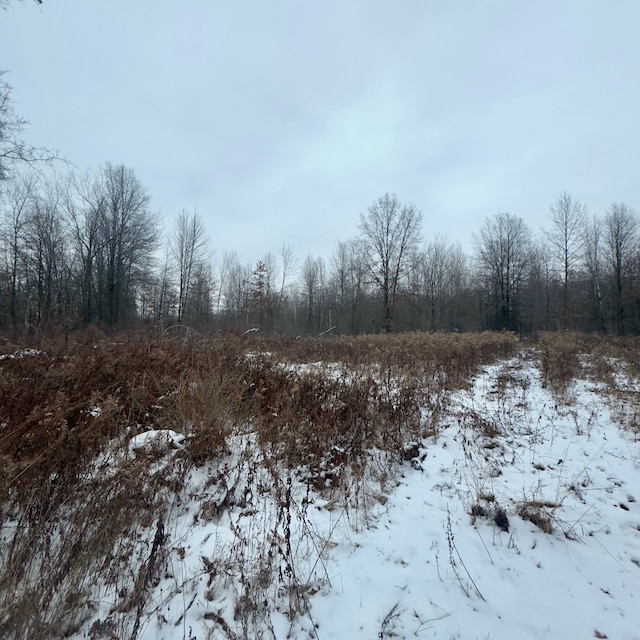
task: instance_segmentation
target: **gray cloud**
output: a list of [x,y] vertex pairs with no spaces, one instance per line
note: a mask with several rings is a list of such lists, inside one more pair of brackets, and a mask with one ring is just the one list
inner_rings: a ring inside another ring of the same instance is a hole
[[640,44],[634,31],[640,20],[640,4],[632,0],[607,3],[580,0],[531,3],[410,0],[394,4],[380,0],[312,3],[296,1],[224,3],[201,0],[188,3],[113,0],[108,3],[77,3],[70,0],[50,0],[41,9],[17,3],[0,16],[0,67],[9,69],[18,112],[31,121],[29,141],[56,148],[79,166],[121,161],[135,169],[168,221],[184,207],[198,210],[205,219],[217,250],[235,249],[246,262],[290,242],[302,258],[308,251],[328,256],[336,240],[354,235],[359,212],[385,191],[394,191],[423,210],[427,238],[443,232],[467,245],[484,218],[502,210],[523,216],[534,229],[543,224],[551,203],[565,188],[599,214],[615,199],[640,208],[639,163],[640,135]]

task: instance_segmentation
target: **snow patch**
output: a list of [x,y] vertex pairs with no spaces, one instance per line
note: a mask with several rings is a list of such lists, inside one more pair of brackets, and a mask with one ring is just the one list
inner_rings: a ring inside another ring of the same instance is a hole
[[168,429],[150,430],[132,437],[129,443],[129,451],[134,454],[162,453],[166,453],[172,450],[183,449],[184,435]]

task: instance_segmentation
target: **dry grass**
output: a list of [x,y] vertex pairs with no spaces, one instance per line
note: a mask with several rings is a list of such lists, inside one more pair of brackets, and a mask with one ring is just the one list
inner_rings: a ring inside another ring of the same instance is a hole
[[[181,501],[185,501],[183,479],[190,469],[226,454],[230,437],[253,431],[279,503],[286,506],[290,490],[281,470],[290,468],[316,490],[334,492],[365,473],[370,449],[383,451],[390,466],[405,459],[407,444],[430,435],[448,392],[466,386],[480,365],[515,354],[519,342],[513,334],[413,334],[299,340],[228,336],[182,340],[139,334],[109,337],[93,330],[40,343],[37,352],[24,352],[30,346],[4,342],[0,370],[0,637],[63,637],[76,631],[99,605],[90,598],[97,583],[110,585],[110,617],[92,629],[91,637],[135,637],[146,596],[168,551],[163,527],[168,513]],[[131,456],[127,445],[132,436],[152,428],[171,429],[186,436],[185,446],[163,467],[160,452]],[[236,615],[255,615],[246,602],[257,602],[266,579],[258,562],[255,577],[248,577]],[[306,607],[299,585],[290,577],[292,616]],[[277,549],[284,568],[293,566],[286,534]],[[201,517],[216,518],[227,503],[206,502]],[[292,514],[285,508],[276,515],[285,534]]]
[[[397,445],[401,425],[417,430],[421,403],[431,396],[464,386],[480,364],[513,354],[518,341],[510,334],[445,335],[413,334],[318,340],[245,340],[231,336],[185,343],[177,340],[152,340],[137,335],[94,343],[94,332],[60,344],[42,345],[40,354],[26,354],[13,347],[17,355],[0,360],[0,455],[3,461],[3,501],[9,492],[20,495],[54,474],[60,484],[76,481],[85,466],[110,442],[150,428],[170,428],[189,435],[189,449],[196,460],[203,460],[224,448],[226,435],[241,423],[258,422],[264,441],[279,442],[295,432],[305,440],[313,434],[319,448],[343,443],[344,438],[356,438],[358,447]],[[344,366],[333,374],[323,367],[305,370],[282,367],[282,363],[322,362],[341,362]]]
[[562,391],[579,375],[588,377],[596,381],[611,384],[611,377],[616,368],[613,363],[618,362],[623,364],[628,375],[636,378],[640,376],[640,337],[619,337],[573,332],[546,332],[539,335],[538,345],[541,351],[542,370],[546,381],[553,389]]
[[[136,539],[137,531],[150,532],[154,522],[161,526],[165,514],[179,495],[183,473],[187,466],[215,454],[226,445],[223,431],[243,414],[243,407],[234,394],[243,371],[241,352],[229,344],[187,345],[168,341],[149,342],[137,336],[111,341],[74,340],[66,345],[45,345],[41,354],[18,354],[0,361],[0,432],[0,523],[3,535],[0,550],[0,636],[5,637],[62,637],[72,632],[92,610],[89,596],[95,575],[116,585],[135,545],[140,554],[147,548],[150,555],[144,559],[145,575],[129,577],[137,587],[134,593],[115,593],[114,609],[135,612],[153,574],[153,558],[162,552],[162,539]],[[188,431],[192,439],[185,455],[162,473],[149,473],[155,461],[153,452],[129,460],[127,444],[130,437],[152,427]]]
[[616,421],[640,437],[640,416],[635,408],[640,371],[640,337],[607,337],[596,334],[586,334],[573,332],[541,333],[539,341],[543,376],[547,385],[563,401],[571,401],[571,386],[574,380],[579,377],[593,381],[606,390]]
[[[316,590],[295,577],[290,522],[306,517],[291,501],[291,476],[335,500],[352,499],[372,465],[371,451],[377,451],[375,472],[382,488],[393,467],[405,461],[419,464],[418,453],[429,437],[438,435],[439,416],[451,391],[465,388],[481,366],[515,355],[522,344],[510,333],[373,335],[300,340],[226,335],[181,339],[139,333],[110,337],[93,330],[40,343],[37,352],[25,352],[26,344],[0,342],[0,442],[0,638],[65,637],[89,619],[100,604],[92,600],[96,584],[109,585],[109,616],[93,627],[90,637],[135,637],[147,593],[154,585],[164,557],[185,552],[169,544],[163,529],[171,511],[193,498],[185,493],[184,478],[198,466],[229,458],[232,440],[252,433],[251,443],[239,464],[250,470],[248,481],[272,492],[277,509],[271,521],[260,524],[261,544],[240,531],[227,575],[241,573],[243,586],[234,613],[244,638],[256,637],[251,622],[263,615],[264,594],[279,573],[285,577],[291,618],[306,611],[306,593]],[[630,380],[640,374],[640,340],[563,333],[540,335],[539,345],[543,376],[551,389],[566,400],[576,376],[588,376],[615,391],[623,401],[625,392],[615,375],[621,362]],[[201,497],[200,519],[215,520],[231,506],[250,509],[238,496],[251,495],[236,477],[235,494],[220,473],[212,473]],[[171,456],[169,465],[159,450],[132,456],[127,445],[132,436],[151,429],[171,429],[186,436],[183,449]],[[554,505],[527,501],[519,504],[517,512],[549,534],[554,529]],[[480,494],[470,510],[472,517],[492,517],[499,528],[508,529],[508,519],[490,494]],[[469,426],[490,445],[500,433],[498,425],[469,413]],[[500,378],[497,393],[523,383],[512,370]],[[205,565],[212,587],[222,574]],[[622,412],[620,419],[633,428],[640,420]],[[366,504],[363,495],[352,504]]]
[[522,502],[517,509],[519,515],[524,519],[534,524],[546,534],[551,534],[553,531],[553,523],[554,517],[553,513],[560,505],[548,502],[543,502],[532,500]]
[[[278,342],[278,355],[294,362],[340,362],[353,366],[373,364],[425,375],[433,378],[451,390],[465,386],[481,364],[512,356],[518,348],[519,340],[514,334],[506,332],[491,332],[460,334],[410,332],[399,334],[383,334],[352,336],[342,336],[334,338],[301,340],[285,339]],[[262,343],[256,339],[256,345],[261,345],[267,351],[273,344],[267,340]]]
[[545,383],[553,392],[562,397],[566,395],[569,387],[580,371],[579,355],[585,352],[585,336],[570,332],[560,332],[556,333],[547,332],[539,334],[539,346],[541,350],[541,356],[542,372]]

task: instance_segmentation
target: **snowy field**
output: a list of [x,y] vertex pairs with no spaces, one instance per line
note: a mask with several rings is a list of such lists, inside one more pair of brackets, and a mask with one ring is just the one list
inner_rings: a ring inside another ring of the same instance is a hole
[[[321,638],[598,638],[640,638],[640,509],[637,502],[640,485],[640,444],[612,422],[610,407],[590,384],[576,383],[570,406],[561,406],[541,388],[538,373],[531,363],[512,362],[489,368],[478,378],[471,392],[456,395],[437,441],[424,448],[423,471],[406,468],[397,488],[369,530],[343,537],[331,555],[332,588],[311,605]],[[551,534],[519,515],[528,509]],[[498,380],[506,377],[511,386],[504,394],[498,393]],[[480,436],[476,425],[480,426],[493,437]],[[500,508],[507,519],[495,518]]]
[[[425,414],[429,433],[419,442],[406,442],[404,459],[390,463],[388,452],[369,451],[363,469],[347,468],[338,448],[327,456],[325,468],[310,484],[305,468],[288,470],[276,459],[266,459],[250,427],[229,441],[229,452],[202,466],[181,465],[185,437],[169,430],[148,431],[129,440],[127,450],[99,456],[95,473],[117,474],[123,461],[149,455],[148,477],[165,474],[173,496],[161,522],[151,522],[114,552],[122,570],[92,580],[89,594],[70,636],[75,640],[106,638],[155,640],[292,639],[384,639],[388,638],[533,639],[602,638],[636,640],[640,638],[640,440],[637,424],[639,387],[618,362],[613,387],[580,379],[553,394],[542,381],[536,351],[524,349],[518,357],[482,368],[466,390],[447,393],[437,414]],[[317,365],[332,376],[332,366]]]

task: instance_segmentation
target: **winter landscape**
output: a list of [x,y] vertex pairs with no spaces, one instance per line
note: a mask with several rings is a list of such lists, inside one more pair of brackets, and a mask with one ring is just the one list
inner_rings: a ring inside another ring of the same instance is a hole
[[608,339],[582,334],[544,334],[529,343],[505,332],[477,334],[412,334],[333,339],[286,340],[231,337],[192,341],[130,337],[117,341],[90,339],[42,350],[19,348],[1,355],[0,498],[0,633],[3,638],[275,639],[498,638],[589,638],[636,639],[640,637],[640,455],[638,339]]
[[640,4],[637,0],[505,2],[384,1],[282,2],[0,0],[0,640],[586,640],[640,640],[640,101]]

